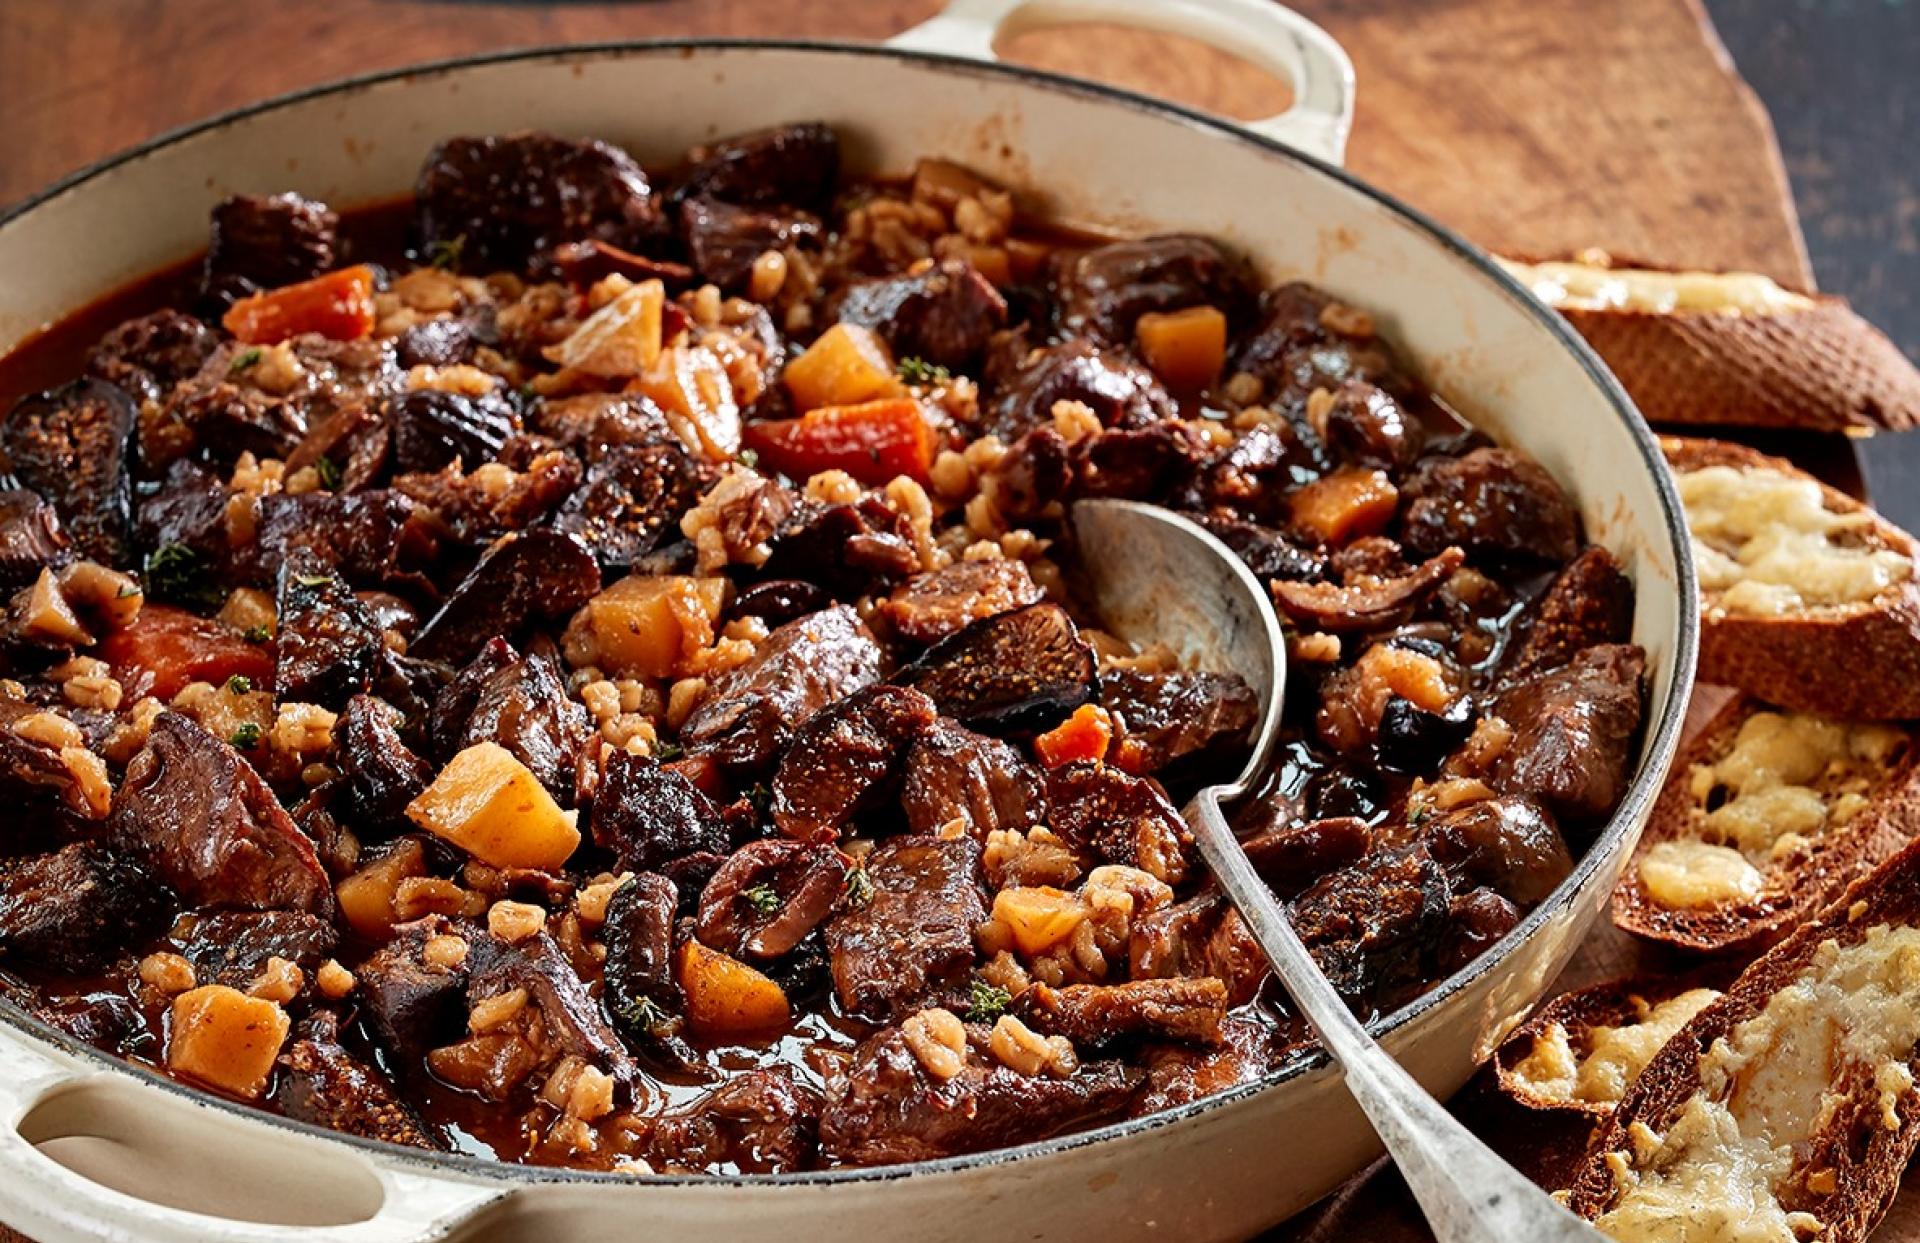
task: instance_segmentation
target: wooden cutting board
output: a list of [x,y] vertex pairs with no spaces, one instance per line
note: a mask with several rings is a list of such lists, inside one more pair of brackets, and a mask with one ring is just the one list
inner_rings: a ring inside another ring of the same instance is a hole
[[[1811,288],[1811,273],[1768,117],[1728,61],[1695,0],[1295,0],[1346,44],[1356,65],[1361,101],[1348,162],[1355,171],[1492,249],[1547,255],[1589,246],[1677,265],[1760,270],[1794,287]],[[939,0],[661,0],[643,5],[332,0],[326,5],[252,5],[243,14],[226,0],[147,0],[134,21],[125,0],[8,0],[0,9],[0,72],[8,124],[0,127],[0,205],[94,159],[168,128],[245,102],[343,75],[508,46],[569,41],[697,35],[883,38],[933,14]],[[1101,28],[1072,35],[1035,31],[1005,49],[1032,63],[1106,79],[1243,118],[1274,112],[1286,93],[1242,63],[1196,44]],[[1382,1166],[1269,1237],[1272,1243],[1426,1239],[1400,1180]],[[1524,1156],[1553,1150],[1553,1141],[1476,1083],[1457,1107]],[[1564,983],[1577,984],[1618,971],[1634,953],[1610,928],[1596,937]],[[1920,1196],[1905,1197],[1880,1239],[1920,1240]],[[25,1243],[1,1227],[0,1243]]]

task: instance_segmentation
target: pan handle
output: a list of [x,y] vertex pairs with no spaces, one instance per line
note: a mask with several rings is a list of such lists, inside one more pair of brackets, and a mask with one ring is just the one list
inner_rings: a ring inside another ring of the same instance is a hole
[[938,15],[888,41],[889,46],[995,61],[997,38],[1049,26],[1105,22],[1190,37],[1240,57],[1288,82],[1295,98],[1290,108],[1274,116],[1240,123],[1245,128],[1334,165],[1341,165],[1354,114],[1354,71],[1345,50],[1322,27],[1271,0],[954,0]]
[[277,1148],[283,1170],[311,1161],[314,1178],[355,1162],[380,1183],[381,1202],[368,1218],[348,1224],[306,1226],[249,1222],[156,1203],[99,1183],[45,1154],[21,1130],[37,1107],[102,1080],[120,1090],[146,1091],[82,1060],[33,1043],[24,1035],[0,1024],[0,1220],[42,1243],[94,1240],[149,1243],[430,1243],[444,1239],[511,1192],[419,1168],[400,1168],[324,1141],[245,1121],[200,1102],[172,1101],[184,1143],[204,1136],[238,1149]]

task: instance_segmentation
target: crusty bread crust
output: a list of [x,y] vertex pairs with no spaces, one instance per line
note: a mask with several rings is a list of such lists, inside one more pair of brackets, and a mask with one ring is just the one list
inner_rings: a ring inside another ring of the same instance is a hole
[[[1911,578],[1870,601],[1782,617],[1753,617],[1721,613],[1710,595],[1704,600],[1698,670],[1699,680],[1731,686],[1776,705],[1851,720],[1903,720],[1920,718],[1920,578]],[[1661,444],[1671,468],[1680,473],[1716,465],[1768,470],[1811,479],[1789,462],[1723,441],[1663,437]],[[1920,562],[1920,547],[1910,535],[1875,515],[1875,534],[1886,546]],[[1826,506],[1835,512],[1872,511],[1862,502],[1822,483]]]
[[1742,723],[1769,705],[1748,696],[1728,702],[1677,756],[1648,824],[1611,897],[1614,925],[1637,936],[1705,953],[1752,954],[1772,945],[1903,846],[1920,828],[1920,749],[1912,741],[1871,790],[1871,803],[1845,824],[1828,830],[1803,848],[1762,868],[1764,889],[1752,900],[1696,910],[1667,908],[1651,900],[1641,880],[1638,863],[1656,842],[1694,838],[1689,816],[1695,802],[1688,787],[1693,769],[1726,756]]
[[1615,1104],[1546,1096],[1535,1090],[1515,1069],[1532,1051],[1535,1040],[1553,1025],[1563,1026],[1576,1050],[1587,1047],[1587,1036],[1594,1028],[1632,1026],[1641,1018],[1635,999],[1658,1004],[1697,987],[1723,987],[1731,971],[1710,969],[1702,972],[1674,975],[1617,977],[1561,994],[1541,1007],[1496,1050],[1493,1061],[1498,1086],[1508,1097],[1534,1110],[1578,1114],[1598,1119],[1612,1115]]
[[[1887,337],[1851,309],[1844,299],[1812,294],[1813,307],[1774,315],[1562,309],[1561,313],[1608,364],[1646,418],[1656,424],[1763,427],[1855,434],[1920,426],[1920,372]],[[1670,267],[1617,257],[1605,266],[1662,271]]]
[[[1568,1207],[1591,1220],[1611,1209],[1619,1193],[1608,1156],[1635,1150],[1629,1128],[1637,1123],[1664,1134],[1698,1087],[1699,1061],[1710,1045],[1764,1010],[1771,996],[1806,972],[1821,944],[1830,939],[1844,947],[1861,941],[1876,924],[1920,925],[1920,842],[1915,842],[1850,889],[1837,902],[1747,968],[1720,999],[1695,1016],[1653,1059],[1595,1138],[1586,1161],[1569,1190]],[[1879,1092],[1869,1073],[1833,1086],[1846,1091],[1845,1101],[1825,1118],[1816,1136],[1797,1155],[1793,1174],[1779,1192],[1784,1208],[1810,1213],[1826,1224],[1821,1243],[1861,1243],[1885,1213],[1898,1189],[1902,1173],[1920,1138],[1920,1090],[1909,1087],[1896,1097],[1897,1127],[1881,1125]],[[1815,1171],[1830,1171],[1834,1181],[1830,1191],[1808,1188],[1805,1176]],[[1909,1054],[1908,1068],[1920,1068],[1920,1054]]]

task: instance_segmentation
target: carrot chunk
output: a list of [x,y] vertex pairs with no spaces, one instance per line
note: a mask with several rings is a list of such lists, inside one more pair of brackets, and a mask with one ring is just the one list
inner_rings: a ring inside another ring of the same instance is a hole
[[1050,769],[1075,761],[1105,759],[1113,734],[1112,718],[1103,707],[1086,703],[1078,708],[1058,726],[1034,738],[1035,750],[1043,764]]
[[857,404],[821,407],[794,419],[767,421],[747,426],[744,438],[746,446],[757,453],[762,463],[799,481],[826,470],[841,469],[862,483],[878,486],[902,475],[925,482],[935,453],[935,435],[922,415],[918,402],[909,398],[893,398]]
[[321,275],[310,280],[262,292],[236,302],[223,318],[222,325],[242,343],[261,345],[275,344],[304,333],[315,333],[338,341],[367,337],[375,327],[374,270],[366,265],[357,265]]

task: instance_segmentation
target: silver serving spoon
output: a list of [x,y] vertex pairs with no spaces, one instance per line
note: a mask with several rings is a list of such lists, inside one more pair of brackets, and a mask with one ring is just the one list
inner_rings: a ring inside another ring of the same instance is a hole
[[1262,711],[1252,753],[1236,781],[1203,789],[1185,810],[1205,860],[1240,912],[1288,992],[1344,1075],[1348,1086],[1411,1188],[1440,1243],[1556,1243],[1605,1237],[1559,1204],[1465,1129],[1373,1040],[1332,987],[1295,934],[1281,904],[1258,876],[1222,814],[1221,804],[1244,796],[1267,767],[1278,732],[1285,668],[1283,637],[1267,593],[1237,556],[1197,524],[1156,506],[1110,499],[1076,502],[1072,511],[1081,580],[1106,630],[1136,644],[1165,643],[1192,667],[1240,674],[1260,697]]

